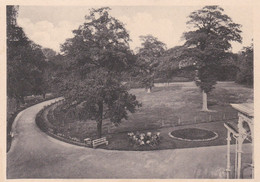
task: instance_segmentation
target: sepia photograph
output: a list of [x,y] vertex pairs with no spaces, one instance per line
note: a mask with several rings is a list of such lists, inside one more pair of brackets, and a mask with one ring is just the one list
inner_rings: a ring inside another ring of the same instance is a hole
[[163,179],[254,179],[254,60],[253,5],[241,6],[216,4],[190,5],[130,5],[81,5],[61,5],[42,5],[6,4],[6,102],[6,156],[6,179]]

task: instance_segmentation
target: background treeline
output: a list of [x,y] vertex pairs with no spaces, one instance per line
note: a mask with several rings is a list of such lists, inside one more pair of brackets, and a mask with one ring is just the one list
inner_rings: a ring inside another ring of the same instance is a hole
[[[69,65],[72,60],[66,56],[57,53],[51,49],[42,47],[36,44],[26,36],[22,28],[18,26],[16,20],[19,8],[18,6],[7,6],[7,94],[9,102],[17,107],[25,103],[25,97],[32,95],[42,95],[44,99],[46,93],[58,91],[58,84],[60,79],[64,79],[64,77],[69,70]],[[194,61],[190,59],[185,59],[180,56],[185,50],[186,46],[178,46],[167,49],[165,44],[151,35],[141,36],[142,44],[136,53],[132,53],[132,63],[135,65],[129,70],[125,71],[122,75],[122,81],[130,83],[129,85],[133,87],[148,87],[155,82],[192,81],[193,81],[196,75],[196,67],[193,65]],[[233,81],[253,87],[253,43],[250,46],[246,47],[238,53],[231,56],[227,59],[221,61],[215,71],[218,81]]]
[[[66,40],[61,46],[61,52],[57,53],[51,49],[41,47],[28,38],[22,28],[16,22],[19,6],[7,6],[7,88],[8,106],[7,115],[9,132],[11,125],[10,118],[22,108],[30,103],[36,103],[45,99],[47,93],[51,93],[55,96],[64,96],[66,100],[64,106],[65,113],[75,115],[76,112],[80,113],[80,119],[89,119],[97,121],[97,135],[101,138],[102,130],[102,121],[107,118],[116,125],[128,117],[129,112],[133,113],[142,104],[137,101],[135,96],[128,92],[131,88],[144,88],[150,93],[155,82],[194,81],[200,87],[205,97],[203,101],[207,102],[207,95],[214,87],[217,81],[233,81],[253,87],[253,44],[244,48],[237,54],[231,53],[231,41],[242,42],[240,25],[232,22],[231,18],[224,14],[224,10],[217,6],[206,6],[201,10],[191,13],[190,20],[186,23],[195,26],[196,30],[182,33],[186,41],[184,45],[167,48],[165,44],[152,35],[140,35],[141,45],[135,52],[129,47],[130,36],[123,23],[109,14],[110,8],[106,7],[91,10],[89,15],[85,16],[86,21],[73,31],[74,37]],[[209,16],[214,17],[209,20]],[[196,27],[200,23],[200,28]],[[203,108],[207,111],[207,107]]]

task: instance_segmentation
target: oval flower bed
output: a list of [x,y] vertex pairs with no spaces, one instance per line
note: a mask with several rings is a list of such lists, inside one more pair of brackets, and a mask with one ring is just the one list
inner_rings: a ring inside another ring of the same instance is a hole
[[173,131],[169,133],[169,136],[175,139],[187,141],[208,141],[216,139],[218,136],[219,135],[215,132],[203,129],[195,128],[188,128],[184,129],[181,129]]

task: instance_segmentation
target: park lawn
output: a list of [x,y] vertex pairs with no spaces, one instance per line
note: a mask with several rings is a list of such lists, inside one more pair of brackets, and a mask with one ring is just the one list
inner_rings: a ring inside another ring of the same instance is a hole
[[[153,88],[152,93],[147,94],[144,89],[133,89],[129,91],[133,94],[136,95],[138,100],[142,103],[142,107],[138,109],[136,113],[129,113],[129,117],[127,121],[123,121],[118,127],[112,125],[108,120],[104,120],[103,125],[103,135],[107,137],[110,143],[107,147],[108,149],[129,150],[150,150],[146,148],[140,149],[133,149],[133,147],[128,144],[127,132],[145,131],[143,132],[152,131],[156,132],[160,130],[162,138],[160,146],[152,149],[180,148],[187,147],[195,147],[198,143],[193,144],[176,141],[169,137],[167,132],[164,132],[168,129],[172,130],[178,126],[176,125],[183,125],[177,127],[192,127],[202,123],[204,127],[208,127],[213,131],[217,130],[224,136],[226,132],[222,122],[227,121],[236,120],[237,116],[237,112],[230,106],[230,103],[234,103],[253,102],[253,89],[242,86],[232,82],[219,82],[216,87],[208,96],[208,101],[209,109],[216,111],[214,112],[202,112],[200,111],[202,104],[201,93],[200,91],[193,82],[185,82],[181,83],[173,83],[168,86],[163,86],[163,85]],[[59,131],[68,135],[79,138],[81,140],[88,137],[92,138],[96,138],[96,121],[77,121],[67,117],[55,110],[50,114],[55,116],[48,117],[50,121],[54,126],[59,128]],[[225,144],[225,137],[213,142],[205,142],[201,145],[214,145]],[[212,128],[213,123],[221,123]]]

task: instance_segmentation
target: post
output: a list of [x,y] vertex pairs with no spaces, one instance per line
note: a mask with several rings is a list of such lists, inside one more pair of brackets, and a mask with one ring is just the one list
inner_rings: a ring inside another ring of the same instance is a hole
[[238,141],[237,140],[239,139],[235,138],[236,139],[235,150],[235,178],[237,178],[237,166],[238,162],[237,161],[238,157],[237,159],[238,144]]
[[242,153],[242,146],[244,138],[243,137],[244,134],[243,121],[242,117],[239,114],[238,117],[239,115],[238,126],[239,133],[238,140],[237,155],[237,178],[240,179],[241,175],[241,165],[242,159],[241,161]]
[[241,164],[242,160],[241,162],[242,148],[243,140],[242,136],[239,136],[238,141],[238,149],[237,153],[238,151],[238,155],[237,158],[238,156],[237,162],[238,160],[237,166],[238,164],[237,171],[237,178],[240,179],[241,175]]
[[230,132],[231,131],[227,130],[227,169],[226,167],[227,179],[231,178],[230,177],[230,173],[231,171],[230,164],[230,140],[231,142]]
[[210,114],[209,116],[209,122],[213,121],[212,120],[212,116]]

